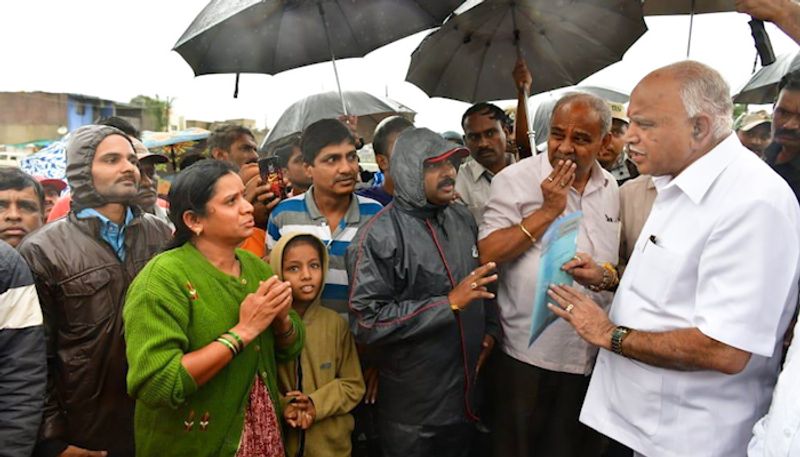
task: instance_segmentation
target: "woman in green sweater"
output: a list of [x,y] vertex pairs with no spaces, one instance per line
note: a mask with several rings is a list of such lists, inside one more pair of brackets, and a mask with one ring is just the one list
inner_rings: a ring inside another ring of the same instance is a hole
[[253,207],[244,197],[244,185],[230,165],[208,159],[191,166],[179,174],[170,190],[171,218],[176,227],[174,239],[168,250],[152,259],[142,270],[130,286],[123,312],[129,369],[127,378],[129,394],[136,400],[135,421],[136,456],[167,456],[284,457],[284,449],[279,422],[281,416],[275,360],[292,360],[299,355],[304,343],[304,329],[301,319],[291,308],[292,298],[290,286],[273,275],[269,267],[254,255],[236,248],[253,230]]

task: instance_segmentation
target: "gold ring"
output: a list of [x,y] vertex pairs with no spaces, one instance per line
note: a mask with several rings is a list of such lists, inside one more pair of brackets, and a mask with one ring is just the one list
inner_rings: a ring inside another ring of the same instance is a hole
[[576,255],[573,258],[573,260],[580,261],[582,261],[582,258],[580,256]]
[[560,186],[562,187],[566,187],[567,185],[567,183],[565,183],[562,181],[561,183],[560,181]]
[[547,179],[550,183],[551,182],[555,180],[551,177],[549,176],[548,175]]
[[572,311],[574,307],[574,305],[570,303],[570,304],[567,305],[565,309],[566,312],[571,314]]
[[471,289],[476,289],[478,286],[476,282],[472,282],[470,285]]

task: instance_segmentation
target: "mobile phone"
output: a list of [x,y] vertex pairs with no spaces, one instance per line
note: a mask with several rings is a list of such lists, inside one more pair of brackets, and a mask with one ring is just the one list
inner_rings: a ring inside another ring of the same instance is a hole
[[278,163],[278,157],[274,156],[260,158],[258,161],[260,175],[263,182],[269,185],[270,191],[278,198],[282,199],[286,197],[285,185],[281,168]]

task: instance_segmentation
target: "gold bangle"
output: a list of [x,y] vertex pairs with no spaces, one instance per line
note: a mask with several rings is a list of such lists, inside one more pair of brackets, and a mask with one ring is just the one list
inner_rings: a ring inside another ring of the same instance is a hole
[[521,223],[517,225],[523,233],[529,238],[532,244],[536,244],[536,239]]
[[618,272],[616,268],[609,262],[603,263],[603,268],[607,270],[610,274],[611,278],[610,284],[609,284],[608,288],[612,288],[618,285],[620,280]]

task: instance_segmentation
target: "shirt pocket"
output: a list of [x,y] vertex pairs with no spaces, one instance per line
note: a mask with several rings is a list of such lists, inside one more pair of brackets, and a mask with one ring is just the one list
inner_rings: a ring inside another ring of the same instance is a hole
[[64,298],[64,317],[69,325],[94,325],[104,321],[110,316],[112,308],[110,287],[111,273],[106,269],[97,269],[70,279],[61,284],[61,288]]
[[[661,419],[663,376],[658,372],[638,362],[622,357],[615,356],[608,369],[617,373],[610,384],[608,394],[609,402],[619,416],[648,437],[657,433]],[[607,363],[602,358],[602,363]]]
[[663,303],[675,279],[682,264],[683,258],[680,254],[672,252],[648,239],[645,239],[643,248],[638,252],[634,252],[633,256],[639,256],[634,277],[630,288],[641,297],[653,305]]

